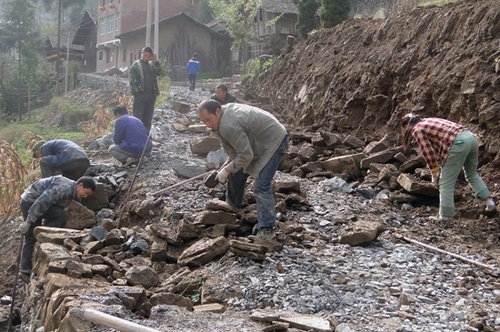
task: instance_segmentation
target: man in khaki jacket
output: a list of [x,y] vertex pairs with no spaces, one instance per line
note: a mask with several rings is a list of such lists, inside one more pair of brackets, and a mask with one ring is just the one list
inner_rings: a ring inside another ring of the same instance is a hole
[[200,119],[210,128],[218,132],[223,148],[230,158],[230,162],[218,172],[217,179],[220,183],[227,183],[227,201],[239,209],[242,203],[246,180],[249,175],[255,178],[254,187],[254,193],[257,205],[257,236],[265,238],[273,238],[276,221],[275,201],[272,190],[272,181],[286,150],[288,146],[288,137],[285,127],[271,114],[261,109],[248,105],[235,103],[224,106],[214,100],[207,100],[198,105],[198,112]]

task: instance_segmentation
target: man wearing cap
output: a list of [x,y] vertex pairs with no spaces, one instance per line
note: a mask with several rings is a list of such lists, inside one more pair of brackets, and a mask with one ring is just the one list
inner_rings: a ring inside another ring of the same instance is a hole
[[48,177],[60,173],[64,176],[72,180],[76,180],[83,176],[85,172],[90,165],[90,163],[86,153],[83,149],[72,141],[61,139],[54,139],[56,140],[42,141],[37,142],[32,149],[34,158],[40,158],[40,165],[42,177]]
[[64,227],[68,219],[68,215],[65,209],[73,199],[80,199],[85,198],[93,194],[96,188],[96,184],[93,178],[89,177],[82,177],[75,182],[63,176],[59,175],[41,179],[35,182],[25,190],[21,197],[20,206],[24,220],[19,229],[24,236],[24,242],[21,257],[20,270],[23,280],[31,272],[32,264],[32,256],[33,250],[36,240],[33,233],[33,229],[37,226],[43,225],[53,227]]

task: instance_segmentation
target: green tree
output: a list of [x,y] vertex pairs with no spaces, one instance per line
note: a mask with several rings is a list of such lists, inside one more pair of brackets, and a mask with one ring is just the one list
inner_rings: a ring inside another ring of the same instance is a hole
[[294,0],[294,2],[297,6],[299,12],[298,17],[297,27],[299,34],[302,38],[307,38],[308,33],[313,30],[319,28],[319,19],[317,13],[320,6],[320,0]]
[[38,54],[41,44],[35,22],[35,7],[32,0],[7,0],[4,5],[3,19],[0,25],[0,49],[11,52],[17,62],[17,72],[13,81],[17,87],[16,92],[17,101],[15,109],[17,109],[19,121],[21,120],[24,110],[26,91],[29,92],[32,87],[32,77],[36,75],[36,69],[38,65]]
[[351,8],[350,0],[322,0],[322,6],[320,18],[322,27],[326,28],[333,27],[341,23],[347,19]]
[[258,11],[262,3],[262,0],[208,0],[213,13],[215,14],[216,20],[224,24],[230,36],[233,40],[232,48],[239,48],[243,53],[243,63],[246,64],[249,43],[255,34],[255,30],[253,24]]
[[199,20],[203,23],[208,23],[212,21],[214,16],[211,8],[209,4],[209,0],[200,0],[199,5]]

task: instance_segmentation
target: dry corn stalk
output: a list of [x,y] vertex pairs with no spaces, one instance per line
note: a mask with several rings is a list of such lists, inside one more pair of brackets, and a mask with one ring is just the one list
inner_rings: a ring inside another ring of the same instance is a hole
[[22,162],[11,144],[4,140],[0,141],[0,213],[8,215],[14,211],[18,204],[20,196],[24,187],[24,178],[27,173],[25,168],[22,163]]

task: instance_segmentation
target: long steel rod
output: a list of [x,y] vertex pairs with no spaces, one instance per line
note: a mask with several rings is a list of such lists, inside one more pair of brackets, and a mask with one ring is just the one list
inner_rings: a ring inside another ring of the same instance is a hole
[[150,195],[154,196],[158,195],[166,191],[182,185],[190,182],[197,179],[205,177],[207,175],[212,173],[214,171],[209,171],[204,173],[190,178],[177,183],[163,189],[159,191],[153,193]]
[[402,239],[407,242],[423,247],[432,251],[434,251],[451,256],[453,257],[464,261],[481,267],[487,269],[494,271],[497,270],[495,266],[485,264],[454,253],[440,249],[431,245],[426,244],[416,240],[406,237],[403,236]]

